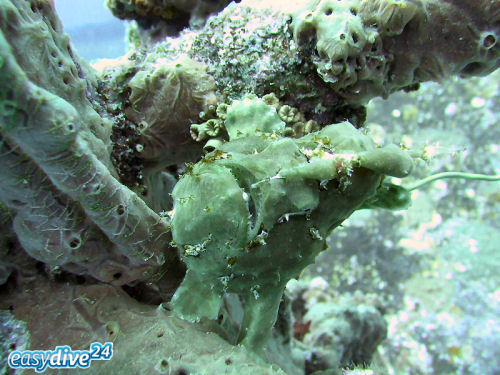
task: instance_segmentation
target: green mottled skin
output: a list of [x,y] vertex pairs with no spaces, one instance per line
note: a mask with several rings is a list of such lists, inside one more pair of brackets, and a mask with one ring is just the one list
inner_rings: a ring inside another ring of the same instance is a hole
[[[173,238],[188,266],[187,275],[172,301],[175,310],[184,318],[195,320],[205,317],[216,318],[223,293],[237,293],[245,298],[245,314],[239,341],[253,348],[259,348],[268,336],[275,321],[280,299],[286,283],[314,261],[317,254],[326,248],[325,237],[374,193],[381,180],[383,168],[394,172],[394,165],[407,164],[409,158],[398,149],[377,149],[372,141],[347,122],[329,126],[296,140],[258,129],[260,125],[270,129],[280,129],[277,116],[275,124],[271,121],[242,123],[259,135],[245,135],[245,129],[238,133],[230,122],[230,134],[240,134],[193,166],[180,180],[173,191],[175,213],[172,222]],[[257,99],[245,99],[232,105],[227,118],[255,109],[254,119],[260,118],[271,109]],[[364,155],[370,155],[370,163],[378,165],[377,172],[365,167],[362,162]],[[343,159],[344,154],[356,154],[359,158]],[[383,162],[374,163],[379,156]],[[392,158],[387,157],[388,152],[392,153]]]

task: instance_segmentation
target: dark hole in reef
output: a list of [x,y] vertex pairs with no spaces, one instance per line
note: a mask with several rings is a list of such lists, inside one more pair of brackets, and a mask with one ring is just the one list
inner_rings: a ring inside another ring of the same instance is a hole
[[12,343],[9,345],[9,349],[11,350],[15,350],[17,347],[18,346],[14,343]]
[[121,216],[122,215],[125,213],[125,209],[123,205],[119,204],[121,205],[118,205],[116,210],[117,214]]
[[11,250],[15,248],[16,244],[13,240],[9,239],[6,242],[6,248],[9,250]]
[[355,44],[357,43],[359,39],[358,40],[358,36],[357,33],[352,33],[352,39]]
[[169,364],[168,360],[164,359],[162,359],[162,361],[160,363],[162,367],[167,367]]
[[345,34],[341,34],[340,37],[341,40],[345,40],[346,36]]
[[325,11],[325,15],[328,16],[332,15],[333,11],[330,7],[329,9],[328,9]]
[[42,262],[38,261],[37,263],[36,261],[35,268],[36,268],[38,272],[45,274],[46,273],[45,264]]
[[488,34],[483,40],[483,45],[485,48],[489,48],[493,47],[496,43],[497,40],[496,39],[495,35],[491,34]]
[[113,278],[116,280],[120,279],[122,276],[123,275],[119,272],[118,272],[114,274],[113,273]]
[[225,364],[228,365],[232,364],[232,362],[231,358],[227,358],[225,361]]
[[157,332],[157,337],[160,338],[164,336],[164,332],[159,332],[158,334]]
[[173,374],[174,375],[189,375],[189,371],[183,368],[180,368],[176,370]]
[[353,8],[351,8],[350,11],[352,15],[356,16],[357,14],[357,10]]
[[483,64],[479,62],[474,62],[467,64],[461,72],[463,75],[467,76],[476,75],[480,73],[483,69]]
[[113,327],[111,326],[113,325],[108,324],[105,326],[106,332],[110,335],[114,335],[115,331]]
[[412,84],[403,88],[403,91],[406,92],[410,92],[419,90],[420,86],[420,83],[418,82],[413,84]]
[[80,275],[76,275],[75,278],[75,282],[80,285],[85,283],[86,282],[86,278],[85,277]]
[[166,168],[168,172],[170,172],[172,175],[177,176],[179,174],[178,169],[179,168],[175,165],[171,165]]
[[69,246],[74,249],[77,248],[80,244],[81,243],[80,239],[75,237],[76,238],[74,238],[70,241]]

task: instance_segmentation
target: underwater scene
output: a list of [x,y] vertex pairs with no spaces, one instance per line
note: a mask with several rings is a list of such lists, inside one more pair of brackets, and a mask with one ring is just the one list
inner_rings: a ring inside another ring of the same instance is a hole
[[500,375],[500,70],[500,0],[0,0],[0,374],[252,375]]

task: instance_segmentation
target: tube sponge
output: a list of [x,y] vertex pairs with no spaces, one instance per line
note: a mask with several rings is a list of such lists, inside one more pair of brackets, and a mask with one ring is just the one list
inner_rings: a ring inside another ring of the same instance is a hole
[[498,23],[500,14],[498,2],[483,1],[396,0],[314,0],[294,12],[292,27],[295,41],[300,45],[316,51],[310,56],[321,78],[350,103],[363,103],[375,96],[386,97],[394,91],[413,88],[416,83],[431,80],[438,81],[448,76],[457,74],[463,76],[486,75],[500,66],[500,52]]
[[[170,240],[167,223],[155,213],[134,193],[120,183],[110,162],[106,147],[109,140],[108,123],[95,112],[89,101],[94,93],[92,76],[72,53],[67,41],[55,30],[61,27],[54,15],[51,2],[2,1],[0,5],[0,127],[2,143],[0,150],[0,158],[5,165],[0,191],[0,198],[15,212],[14,228],[23,241],[23,245],[30,254],[50,264],[67,266],[71,272],[88,273],[101,280],[122,285],[133,281],[149,279],[168,261],[176,264],[177,254],[168,244]],[[22,55],[11,47],[30,46],[34,49],[26,48]],[[17,183],[24,187],[10,194]],[[40,236],[34,236],[32,230],[40,230]],[[59,74],[54,72],[58,67],[63,71]],[[26,182],[19,176],[27,176]],[[28,193],[22,197],[21,191]]]

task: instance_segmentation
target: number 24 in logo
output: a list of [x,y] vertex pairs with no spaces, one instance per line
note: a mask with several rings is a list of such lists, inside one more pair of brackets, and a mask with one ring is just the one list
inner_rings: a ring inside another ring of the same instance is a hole
[[90,345],[91,359],[94,360],[108,360],[112,357],[113,353],[113,343],[111,342],[107,342],[103,344],[102,344],[98,342],[95,342]]

